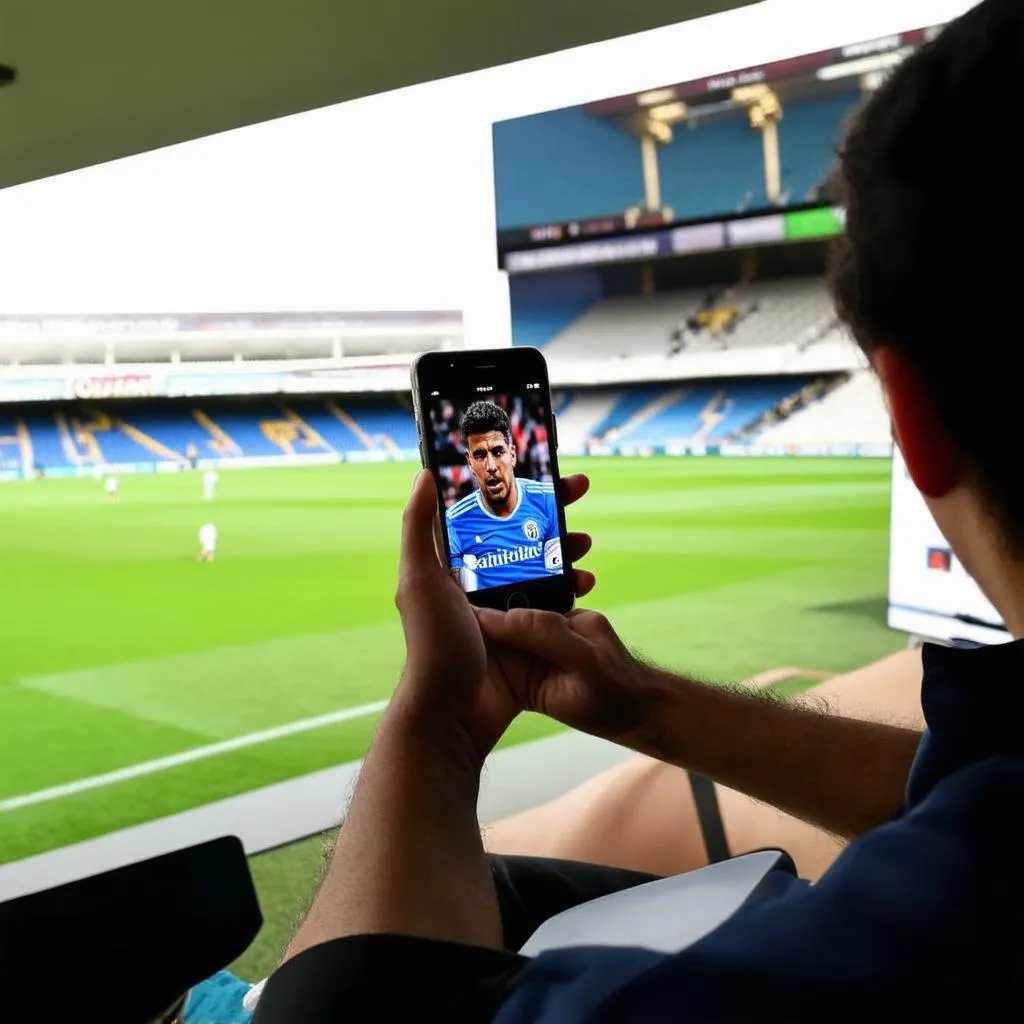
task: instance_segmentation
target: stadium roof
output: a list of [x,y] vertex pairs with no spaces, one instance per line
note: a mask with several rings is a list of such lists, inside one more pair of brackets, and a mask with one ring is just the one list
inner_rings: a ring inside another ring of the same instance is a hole
[[0,188],[34,179],[345,100],[653,28],[744,5],[754,0],[647,0],[602,4],[586,0],[516,0],[512,3],[482,3],[478,0],[360,0],[177,0],[158,4],[127,0],[0,0]]

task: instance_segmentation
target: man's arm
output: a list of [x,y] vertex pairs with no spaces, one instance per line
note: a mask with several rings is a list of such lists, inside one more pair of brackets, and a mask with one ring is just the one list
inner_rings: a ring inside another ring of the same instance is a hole
[[528,609],[502,613],[481,609],[476,613],[484,633],[491,640],[537,656],[525,673],[506,659],[505,672],[509,678],[523,677],[517,685],[527,706],[571,726],[708,777],[838,835],[852,837],[891,819],[900,809],[909,768],[921,736],[916,731],[827,715],[744,691],[708,685],[648,666],[631,655],[605,618],[590,611],[563,616]]
[[341,937],[385,933],[424,937],[500,949],[502,932],[494,885],[481,840],[476,811],[480,766],[457,735],[447,735],[443,723],[434,728],[428,719],[409,713],[395,702],[385,716],[365,762],[325,879],[308,915],[286,951],[286,961],[312,946]]
[[831,715],[797,704],[785,703],[757,693],[704,684],[645,666],[648,677],[644,713],[637,727],[619,741],[641,752],[709,777],[837,835],[853,837],[891,820],[902,806],[906,781],[921,735],[914,730]]

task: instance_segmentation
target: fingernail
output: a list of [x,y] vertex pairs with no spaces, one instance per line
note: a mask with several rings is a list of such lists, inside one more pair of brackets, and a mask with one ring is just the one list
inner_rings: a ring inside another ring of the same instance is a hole
[[477,608],[476,612],[479,622],[483,625],[496,625],[501,619],[501,613],[495,609],[483,608]]

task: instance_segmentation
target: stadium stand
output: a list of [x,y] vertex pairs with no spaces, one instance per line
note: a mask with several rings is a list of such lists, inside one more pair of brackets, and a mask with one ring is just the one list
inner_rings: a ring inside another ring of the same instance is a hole
[[77,464],[64,444],[62,436],[59,431],[53,410],[48,412],[32,410],[25,413],[23,419],[31,441],[34,462],[35,466],[44,469],[52,467]]
[[236,408],[226,409],[215,414],[217,424],[235,443],[244,456],[268,456],[285,454],[284,450],[261,428],[263,423],[272,420],[275,410],[270,406],[251,407],[239,404]]
[[104,407],[67,405],[34,410],[22,417],[16,410],[0,410],[0,469],[15,468],[22,463],[22,438],[17,431],[15,415],[22,419],[35,466],[41,469],[109,464],[183,460],[193,444],[200,458],[261,457],[365,451],[395,452],[417,448],[417,435],[412,413],[405,401],[383,399],[338,399],[287,401],[279,404],[249,400],[205,403],[205,408],[143,402]]
[[642,169],[637,141],[608,122],[590,116],[580,107],[561,110],[534,117],[496,122],[493,136],[498,228],[521,227],[579,219],[622,211],[643,199]]
[[665,391],[665,385],[649,385],[616,392],[616,399],[605,417],[594,428],[592,437],[602,440],[618,434],[629,427],[636,418],[643,415],[644,410]]
[[[509,229],[619,214],[643,201],[643,179],[638,142],[619,127],[577,107],[498,123],[494,130],[498,228]],[[698,219],[770,206],[765,190],[761,138],[742,113],[734,110],[724,117],[685,122],[675,127],[671,143],[658,147],[662,200],[678,220]],[[783,101],[784,113],[779,132],[784,203],[801,203],[814,198],[833,161],[835,141],[844,120],[863,97],[856,87],[831,97]]]
[[[288,399],[280,403],[257,400],[209,400],[201,407],[184,403],[138,402],[58,406],[0,410],[0,469],[19,468],[27,448],[37,470],[115,464],[183,461],[193,445],[200,458],[262,457],[373,452],[392,456],[418,448],[415,420],[405,397],[337,397]],[[566,453],[581,452],[595,444],[651,447],[684,441],[695,443],[742,438],[762,440],[758,427],[795,429],[787,422],[776,427],[780,403],[808,388],[819,378],[798,375],[772,378],[746,378],[563,390],[553,396],[561,447]],[[815,420],[808,420],[803,443],[817,443]],[[841,436],[843,411],[839,409],[832,432]],[[842,387],[836,395],[848,402]],[[803,423],[803,410],[793,420]]]
[[21,464],[22,459],[21,440],[19,436],[17,417],[12,413],[0,413],[0,470],[17,469]]
[[213,439],[192,416],[157,406],[131,406],[123,414],[125,422],[151,439],[153,443],[181,458],[191,443],[204,455],[228,455],[240,453],[227,446],[223,452],[216,451],[210,443]]
[[715,383],[705,383],[687,387],[674,389],[663,395],[645,411],[646,415],[634,417],[617,436],[616,440],[624,443],[646,446],[653,446],[697,437],[706,426],[712,410],[719,399],[719,391]]
[[723,290],[703,288],[659,293],[652,296],[629,296],[606,298],[594,303],[547,344],[545,352],[549,359],[580,360],[665,356],[684,349],[761,347],[791,344],[806,346],[807,339],[821,337],[836,320],[823,280],[814,276],[759,282]]
[[354,417],[343,407],[344,399],[340,397],[338,401],[326,401],[322,407],[314,406],[303,408],[303,418],[324,440],[333,450],[343,452],[373,447],[372,439]]
[[353,414],[367,434],[371,437],[377,446],[384,449],[401,450],[415,449],[418,444],[417,434],[412,410],[408,406],[397,403],[387,404],[374,403],[351,406]]
[[559,396],[560,406],[556,405],[561,449],[567,453],[580,452],[595,444],[652,447],[685,442],[698,444],[738,439],[761,440],[753,426],[765,420],[786,401],[815,387],[822,392],[827,385],[824,379],[796,375],[766,379],[737,379],[669,385],[649,385],[632,388],[605,388],[579,389]]
[[761,417],[788,395],[798,391],[809,382],[803,377],[788,377],[765,381],[717,381],[696,383],[680,388],[666,389],[639,414],[634,416],[615,435],[616,442],[621,444],[653,447],[685,441],[703,443],[728,439]]
[[[726,119],[701,123],[685,122],[675,127],[672,144],[659,147],[662,199],[678,219],[697,218],[766,206],[761,136],[748,125],[745,115],[734,114]],[[714,174],[707,174],[708,166],[716,168]]]
[[784,103],[784,117],[779,123],[779,136],[782,170],[783,200],[796,204],[816,199],[816,191],[822,185],[834,163],[836,139],[841,137],[846,120],[864,99],[859,88],[845,91],[834,97],[798,100],[790,99]]
[[600,276],[592,271],[567,274],[511,277],[509,281],[510,298],[513,315],[512,322],[513,344],[541,348],[567,328],[601,297],[602,282]]
[[890,444],[892,439],[890,420],[884,405],[878,383],[873,373],[864,370],[855,374],[812,404],[794,413],[775,426],[769,427],[758,434],[757,441],[766,445],[779,446],[862,444]]
[[584,450],[591,439],[597,436],[597,427],[606,420],[622,395],[622,391],[611,389],[592,389],[585,391],[572,392],[564,394],[561,405],[556,403],[555,410],[558,420],[559,445],[565,452],[579,452]]
[[551,400],[552,402],[552,409],[555,414],[561,414],[569,405],[572,401],[574,396],[572,391],[556,390],[552,392]]

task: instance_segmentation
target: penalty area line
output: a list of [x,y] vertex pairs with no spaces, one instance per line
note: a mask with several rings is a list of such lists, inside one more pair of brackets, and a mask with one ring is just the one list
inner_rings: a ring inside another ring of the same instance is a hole
[[0,813],[6,813],[165,771],[174,768],[342,722],[367,716],[383,711],[389,701],[382,700],[293,722],[128,766],[116,770],[6,799],[0,801]]

